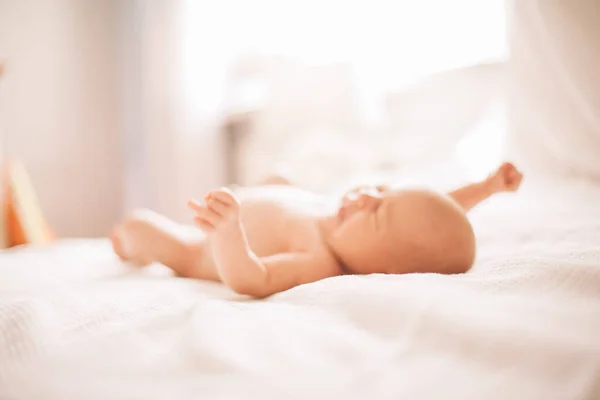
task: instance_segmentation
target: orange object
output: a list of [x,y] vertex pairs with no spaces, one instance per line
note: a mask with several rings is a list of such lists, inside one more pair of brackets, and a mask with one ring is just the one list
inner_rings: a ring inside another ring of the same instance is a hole
[[9,247],[27,244],[42,244],[47,243],[53,240],[54,236],[49,228],[42,211],[36,194],[28,174],[23,164],[17,161],[11,161],[5,167],[3,177],[4,195],[5,195],[3,211],[5,215],[6,235],[6,240]]

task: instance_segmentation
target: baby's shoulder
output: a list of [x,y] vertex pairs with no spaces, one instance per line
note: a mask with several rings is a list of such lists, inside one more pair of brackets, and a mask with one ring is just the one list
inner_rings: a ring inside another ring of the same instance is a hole
[[243,201],[248,200],[284,201],[291,201],[296,203],[313,200],[322,197],[314,193],[294,186],[274,185],[266,185],[262,186],[240,187],[231,187],[232,191]]

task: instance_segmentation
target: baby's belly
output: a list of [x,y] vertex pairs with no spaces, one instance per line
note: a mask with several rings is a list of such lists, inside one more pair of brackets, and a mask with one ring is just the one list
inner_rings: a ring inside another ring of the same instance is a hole
[[242,203],[241,214],[241,218],[247,237],[249,245],[253,252],[260,257],[266,256],[286,251],[290,239],[287,227],[287,219],[285,214],[281,208],[273,204],[263,204],[252,202]]
[[302,247],[303,241],[311,240],[311,236],[316,232],[314,228],[319,215],[327,211],[323,198],[295,188],[277,187],[239,189],[237,193],[241,201],[241,217],[250,247],[257,256],[262,257],[282,252],[293,251],[295,247]]

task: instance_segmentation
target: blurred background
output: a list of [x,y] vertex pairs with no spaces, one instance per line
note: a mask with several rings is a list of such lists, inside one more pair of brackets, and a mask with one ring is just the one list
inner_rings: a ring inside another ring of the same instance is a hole
[[323,192],[336,192],[358,182],[417,182],[446,187],[484,176],[504,158],[517,162],[531,180],[560,175],[598,180],[600,169],[600,4],[597,0],[556,1],[450,0],[307,0],[300,2],[280,0],[0,0],[0,58],[5,70],[0,82],[0,159],[17,158],[26,164],[50,225],[59,236],[105,236],[119,219],[134,207],[149,207],[183,222],[189,219],[185,201],[223,184],[255,184],[271,172],[284,173],[301,186]]

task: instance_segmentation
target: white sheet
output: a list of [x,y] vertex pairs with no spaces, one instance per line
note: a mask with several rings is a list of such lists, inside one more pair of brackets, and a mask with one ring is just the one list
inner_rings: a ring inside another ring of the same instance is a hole
[[556,191],[498,197],[472,214],[479,236],[479,261],[469,274],[458,276],[427,275],[339,277],[296,288],[263,301],[251,301],[235,295],[219,285],[171,277],[168,270],[158,264],[146,270],[132,270],[114,259],[105,240],[67,240],[49,248],[19,250],[0,254],[0,399],[153,399],[157,398],[240,399],[370,398],[375,399],[600,399],[600,189],[573,184]]

